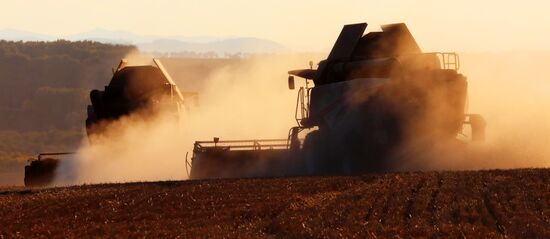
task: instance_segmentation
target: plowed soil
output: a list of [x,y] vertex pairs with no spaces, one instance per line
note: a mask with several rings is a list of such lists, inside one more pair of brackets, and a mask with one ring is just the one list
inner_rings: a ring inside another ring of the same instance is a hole
[[550,169],[523,169],[515,170],[375,174],[350,177],[320,177],[184,181],[93,185],[39,189],[10,188],[0,189],[0,238],[23,237],[27,238],[46,237],[88,237],[92,236],[125,237],[240,238],[270,237],[275,238],[347,238],[404,237],[501,238],[550,238]]

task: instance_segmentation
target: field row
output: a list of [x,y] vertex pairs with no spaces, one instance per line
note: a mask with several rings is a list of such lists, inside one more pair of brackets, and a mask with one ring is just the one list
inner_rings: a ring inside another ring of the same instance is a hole
[[484,238],[491,237],[550,238],[550,169],[526,169],[525,170],[444,172],[377,174],[352,177],[321,177],[258,179],[214,180],[96,185],[33,190],[15,189],[0,191],[0,235],[27,237],[62,235],[70,236],[115,234],[123,237],[148,235],[152,236],[217,237],[226,236],[239,237],[292,237],[296,238],[341,237],[351,238],[407,236],[426,238],[435,236]]

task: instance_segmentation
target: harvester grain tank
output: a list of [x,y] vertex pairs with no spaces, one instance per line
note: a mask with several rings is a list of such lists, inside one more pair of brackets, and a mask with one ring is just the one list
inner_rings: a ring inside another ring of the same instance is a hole
[[123,59],[113,74],[113,78],[103,91],[99,90],[91,90],[90,95],[91,105],[88,106],[86,124],[87,133],[89,138],[98,133],[101,133],[109,123],[124,116],[139,114],[139,116],[146,118],[156,116],[158,110],[167,108],[173,112],[174,117],[179,117],[178,113],[182,110],[184,98],[184,96],[158,59],[154,59],[155,66],[148,65],[140,66],[127,66],[127,60]]
[[[267,176],[301,175],[350,174],[378,171],[394,170],[398,153],[409,146],[428,147],[434,143],[458,141],[467,123],[470,127],[471,141],[483,140],[485,123],[481,115],[465,113],[467,97],[467,78],[459,73],[460,63],[458,54],[441,52],[423,53],[405,24],[382,25],[382,31],[364,34],[367,23],[345,25],[328,57],[319,63],[317,69],[313,68],[289,71],[288,87],[294,89],[295,77],[305,78],[306,86],[299,89],[296,113],[297,126],[290,129],[288,139],[284,140],[220,141],[216,142],[196,141],[192,161],[191,178]],[[235,158],[236,154],[248,157]]]

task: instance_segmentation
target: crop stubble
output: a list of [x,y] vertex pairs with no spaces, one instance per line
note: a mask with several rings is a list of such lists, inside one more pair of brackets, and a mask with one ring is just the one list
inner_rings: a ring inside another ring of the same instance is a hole
[[377,174],[348,177],[320,177],[210,180],[90,185],[57,188],[35,189],[12,188],[0,190],[0,236],[9,237],[63,236],[68,237],[115,235],[122,237],[148,236],[153,237],[264,237],[285,238],[354,237],[358,238],[399,236],[404,237],[493,237],[550,238],[550,169],[521,169],[510,170],[447,172],[424,172]]

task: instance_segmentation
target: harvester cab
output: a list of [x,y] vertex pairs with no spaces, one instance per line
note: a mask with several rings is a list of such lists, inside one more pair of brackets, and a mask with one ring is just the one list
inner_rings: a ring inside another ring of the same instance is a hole
[[[263,157],[266,151],[253,148],[245,151],[249,157],[234,158],[238,146],[229,141],[222,152],[209,142],[196,142],[192,160],[191,178],[234,177],[286,175],[355,174],[368,172],[392,170],[396,152],[413,143],[422,147],[428,147],[435,142],[455,141],[463,131],[464,125],[471,125],[472,140],[483,140],[485,123],[481,115],[464,113],[467,96],[467,78],[459,73],[460,61],[457,53],[423,53],[405,24],[382,25],[382,31],[364,34],[367,23],[345,25],[326,60],[320,61],[317,68],[302,69],[289,71],[288,85],[291,90],[295,88],[295,77],[305,78],[305,86],[299,88],[295,114],[297,126],[292,128],[286,141],[286,150],[277,154],[269,153],[270,157]],[[255,162],[263,162],[258,165],[278,165],[267,169],[259,166],[254,169]],[[250,145],[253,141],[238,141]],[[305,131],[305,137],[298,136]]]

